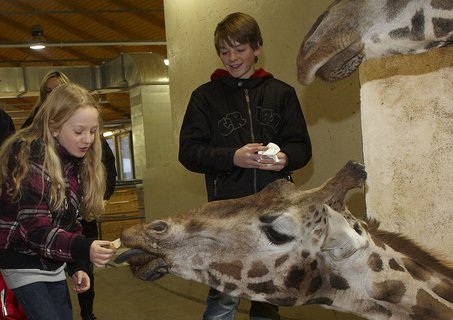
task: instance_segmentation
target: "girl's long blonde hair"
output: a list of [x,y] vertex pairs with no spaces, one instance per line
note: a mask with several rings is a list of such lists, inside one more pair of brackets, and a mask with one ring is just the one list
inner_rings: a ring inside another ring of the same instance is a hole
[[[46,198],[52,211],[60,208],[64,205],[65,193],[65,185],[60,158],[56,149],[56,142],[52,133],[61,128],[64,123],[71,117],[78,108],[88,106],[96,108],[100,116],[99,107],[94,98],[87,90],[76,84],[69,83],[60,85],[52,91],[42,106],[38,111],[33,122],[29,127],[20,130],[5,141],[0,150],[0,160],[2,164],[0,172],[0,181],[2,185],[11,178],[8,193],[15,201],[21,197],[21,187],[29,172],[30,168],[29,162],[31,146],[34,141],[42,141],[44,147],[43,178],[45,172],[51,179],[49,195],[42,194],[42,198]],[[82,183],[83,197],[81,203],[81,212],[85,219],[90,220],[102,213],[104,209],[103,195],[106,187],[105,182],[105,171],[102,161],[102,148],[99,128],[96,132],[94,141],[82,161],[80,168],[80,174]]]

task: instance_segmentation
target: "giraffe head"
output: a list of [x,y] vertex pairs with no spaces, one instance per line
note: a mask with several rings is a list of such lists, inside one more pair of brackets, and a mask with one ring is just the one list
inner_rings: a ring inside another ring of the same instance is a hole
[[332,178],[319,188],[306,191],[299,190],[290,182],[283,180],[276,181],[258,194],[238,199],[211,202],[189,212],[164,219],[137,225],[124,231],[122,237],[123,245],[133,249],[116,258],[118,262],[128,261],[134,274],[144,280],[155,280],[168,273],[187,279],[198,281],[230,294],[249,299],[265,301],[280,305],[292,305],[304,303],[328,303],[327,298],[319,300],[306,294],[322,284],[321,273],[325,263],[319,256],[337,259],[351,256],[358,250],[367,246],[368,240],[361,235],[363,227],[345,209],[343,201],[347,191],[352,188],[362,186],[366,175],[362,165],[350,162]]
[[362,186],[367,175],[362,165],[350,161],[333,177],[318,188],[302,191],[289,182],[282,180],[274,182],[257,194],[239,199],[211,202],[189,212],[148,223],[136,225],[124,231],[121,239],[124,245],[132,249],[120,255],[116,261],[121,262],[127,261],[135,275],[144,280],[155,280],[169,273],[186,279],[200,282],[237,297],[279,305],[317,304],[376,320],[429,319],[448,320],[453,318],[453,268],[402,236],[380,230],[375,220],[361,221],[354,217],[344,206],[344,197],[348,190]]
[[298,79],[301,84],[308,85],[318,76],[325,81],[334,81],[348,76],[357,69],[363,60],[398,54],[411,54],[425,52],[433,48],[449,45],[453,42],[453,6],[451,1],[433,0],[381,1],[363,0],[336,0],[315,22],[303,40],[297,57]]

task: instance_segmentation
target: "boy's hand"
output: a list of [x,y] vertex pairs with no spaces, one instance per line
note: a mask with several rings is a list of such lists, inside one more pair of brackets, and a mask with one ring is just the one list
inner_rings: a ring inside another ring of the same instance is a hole
[[260,169],[260,163],[262,156],[258,154],[258,151],[265,151],[269,148],[267,146],[263,146],[263,144],[257,143],[251,143],[246,145],[236,150],[233,160],[234,165],[244,168],[251,168]]
[[278,152],[277,155],[279,162],[275,162],[274,159],[264,156],[261,157],[263,158],[259,161],[261,165],[260,165],[259,169],[261,170],[272,171],[280,171],[286,166],[288,158],[287,158],[286,154],[282,152]]
[[278,152],[277,155],[279,162],[275,162],[274,159],[267,157],[268,156],[258,154],[258,151],[266,151],[268,147],[258,143],[251,143],[245,145],[239,149],[237,149],[234,155],[233,161],[236,166],[244,168],[251,168],[269,171],[279,171],[283,169],[286,165],[288,159],[286,154],[282,152]]

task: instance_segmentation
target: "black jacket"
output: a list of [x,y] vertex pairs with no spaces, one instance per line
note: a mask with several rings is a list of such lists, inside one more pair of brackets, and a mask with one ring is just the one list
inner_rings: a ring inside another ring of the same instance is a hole
[[7,137],[15,132],[15,127],[13,122],[11,118],[4,110],[0,109],[0,146]]
[[107,141],[103,138],[101,138],[102,144],[102,161],[106,171],[106,190],[104,196],[104,200],[109,200],[115,190],[116,184],[116,180],[117,174],[115,162],[115,157]]
[[[232,77],[224,70],[218,70],[211,76],[211,81],[197,88],[192,94],[183,122],[180,134],[179,160],[189,170],[205,174],[209,201],[242,197],[258,192],[272,181],[282,178],[290,179],[290,172],[304,166],[311,158],[312,153],[310,140],[305,121],[295,90],[285,83],[275,78],[260,68],[250,79],[237,79]],[[270,142],[276,143],[288,157],[288,164],[281,172],[239,168],[233,165],[233,157],[236,150],[248,143],[261,143],[265,145]]]

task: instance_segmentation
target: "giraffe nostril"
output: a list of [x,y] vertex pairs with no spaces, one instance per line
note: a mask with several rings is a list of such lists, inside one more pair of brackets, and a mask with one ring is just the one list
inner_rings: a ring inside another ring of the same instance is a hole
[[168,225],[165,221],[159,220],[151,223],[150,224],[148,228],[155,232],[160,233],[162,233],[166,231],[168,227]]

